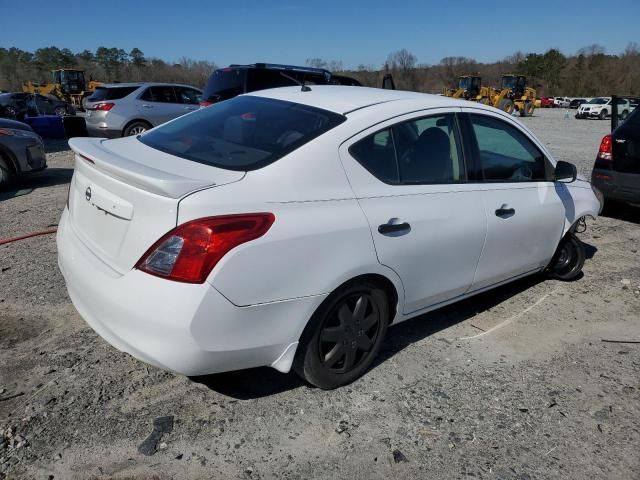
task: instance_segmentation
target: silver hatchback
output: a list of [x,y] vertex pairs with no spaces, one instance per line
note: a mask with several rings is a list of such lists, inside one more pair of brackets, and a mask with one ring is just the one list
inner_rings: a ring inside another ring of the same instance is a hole
[[202,91],[192,86],[176,84],[156,83],[120,83],[116,84],[106,84],[97,88],[93,94],[85,99],[86,119],[87,130],[90,136],[113,138],[124,136],[137,135],[149,129],[187,113],[198,109]]

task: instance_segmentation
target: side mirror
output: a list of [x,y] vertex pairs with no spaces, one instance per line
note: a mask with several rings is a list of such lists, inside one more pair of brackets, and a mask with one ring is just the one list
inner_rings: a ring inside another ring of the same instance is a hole
[[575,165],[571,163],[563,161],[558,161],[555,168],[555,181],[566,181],[566,183],[570,183],[576,180],[577,176],[577,170]]

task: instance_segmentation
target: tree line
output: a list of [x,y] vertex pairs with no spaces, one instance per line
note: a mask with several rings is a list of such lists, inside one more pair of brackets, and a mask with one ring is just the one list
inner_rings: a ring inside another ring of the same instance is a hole
[[65,68],[84,70],[87,82],[91,79],[104,82],[149,81],[184,83],[202,87],[211,73],[216,67],[215,63],[207,61],[198,61],[185,57],[174,63],[170,63],[158,58],[146,58],[141,49],[135,48],[128,52],[120,48],[99,47],[94,52],[87,50],[75,53],[66,48],[44,47],[31,52],[15,48],[0,48],[0,90],[20,91],[23,83],[30,81],[37,83],[46,83],[51,81],[51,70]]
[[[393,74],[397,88],[436,93],[455,86],[459,75],[480,74],[484,85],[498,87],[503,73],[521,73],[527,76],[530,85],[537,89],[538,95],[591,96],[616,94],[640,95],[640,50],[637,43],[630,43],[620,54],[607,54],[604,48],[598,44],[585,47],[572,55],[566,55],[557,49],[550,49],[543,53],[529,53],[517,52],[503,59],[490,63],[482,63],[464,56],[446,57],[432,65],[418,63],[417,57],[406,48],[390,53],[382,66],[360,64],[354,69],[347,69],[340,60],[327,61],[317,57],[306,59],[306,65],[352,76],[368,86],[380,86],[385,73],[389,72]],[[147,81],[180,82],[202,87],[217,64],[209,61],[198,61],[185,57],[174,63],[157,58],[147,58],[140,49],[134,48],[128,52],[120,48],[99,47],[94,52],[87,50],[75,53],[66,48],[46,47],[30,52],[15,48],[0,48],[0,89],[19,91],[23,82],[31,81],[43,84],[50,80],[50,69],[73,68],[84,70],[87,80],[92,79],[104,82]]]

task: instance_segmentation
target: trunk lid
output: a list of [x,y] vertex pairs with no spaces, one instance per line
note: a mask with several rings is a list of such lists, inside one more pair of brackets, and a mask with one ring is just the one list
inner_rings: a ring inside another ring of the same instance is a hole
[[134,137],[112,140],[85,138],[74,138],[68,142],[75,154],[75,170],[69,193],[70,222],[74,231],[84,244],[107,265],[120,274],[130,270],[151,245],[167,232],[176,226],[178,203],[182,197],[193,191],[239,181],[245,176],[244,172],[224,170],[175,157],[156,150],[143,144]]

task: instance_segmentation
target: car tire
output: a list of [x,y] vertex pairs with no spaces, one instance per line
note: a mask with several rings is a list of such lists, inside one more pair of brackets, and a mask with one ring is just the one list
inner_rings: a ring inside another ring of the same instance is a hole
[[561,242],[549,265],[548,269],[549,277],[564,281],[570,281],[576,279],[582,271],[586,258],[586,253],[584,245],[574,233],[568,233]]
[[0,156],[0,191],[8,187],[11,182],[12,178],[12,173],[9,165],[6,159]]
[[149,123],[142,121],[135,121],[130,124],[125,128],[123,132],[123,136],[130,136],[139,135],[147,130],[151,129],[153,127]]
[[296,373],[310,384],[322,389],[333,389],[351,383],[366,372],[379,352],[389,324],[389,300],[384,290],[372,282],[360,282],[345,285],[330,295],[315,312],[301,337],[293,368]]
[[535,108],[532,102],[525,102],[520,110],[520,113],[521,117],[529,117],[533,116],[533,113]]
[[607,111],[604,109],[602,109],[598,116],[599,119],[602,120],[606,119],[607,115]]
[[498,105],[498,108],[503,111],[509,114],[511,114],[512,113],[514,109],[514,105],[512,100],[508,99],[505,98],[500,101]]
[[621,112],[620,119],[624,121],[626,119],[628,115],[628,111],[626,110],[624,110]]

